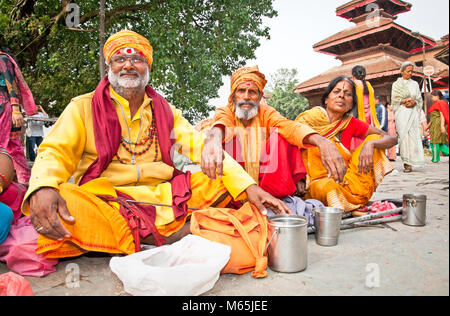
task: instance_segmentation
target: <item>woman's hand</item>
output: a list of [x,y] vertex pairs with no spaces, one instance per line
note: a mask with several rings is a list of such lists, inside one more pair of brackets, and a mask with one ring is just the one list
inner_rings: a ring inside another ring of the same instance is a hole
[[22,127],[24,124],[24,120],[23,116],[20,112],[16,111],[14,111],[12,115],[12,121],[13,127],[18,128],[18,127]]
[[372,171],[373,167],[373,162],[374,146],[373,142],[369,141],[368,142],[364,144],[361,150],[359,157],[359,162],[358,166],[359,172],[360,174],[365,173],[369,173]]
[[327,171],[330,178],[334,179],[336,183],[341,184],[347,171],[347,166],[344,159],[337,149],[333,142],[323,137],[318,134],[311,134],[304,139],[304,143],[314,145],[318,147],[321,155],[321,159],[323,164]]

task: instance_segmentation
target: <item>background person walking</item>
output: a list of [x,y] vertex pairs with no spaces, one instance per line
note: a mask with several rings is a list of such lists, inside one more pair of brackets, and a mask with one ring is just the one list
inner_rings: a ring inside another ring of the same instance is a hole
[[429,128],[431,136],[431,148],[433,156],[432,161],[434,163],[440,162],[440,152],[447,156],[449,155],[449,149],[445,143],[448,143],[449,119],[449,109],[448,105],[440,91],[436,90],[431,93],[434,104],[428,111],[430,118]]
[[33,120],[33,118],[48,118],[48,114],[43,110],[42,106],[38,105],[38,113],[30,117],[27,128],[26,132],[27,140],[27,150],[29,155],[30,161],[34,162],[36,157],[37,151],[39,147],[43,140],[44,132],[44,121],[38,120]]
[[392,87],[392,95],[391,100],[392,104],[392,108],[395,114],[396,130],[398,134],[398,142],[400,150],[400,155],[404,163],[404,172],[408,173],[412,172],[412,166],[425,166],[424,150],[422,142],[420,118],[423,102],[421,92],[418,83],[411,79],[414,67],[411,62],[404,62],[401,67],[401,72],[402,76],[395,81]]

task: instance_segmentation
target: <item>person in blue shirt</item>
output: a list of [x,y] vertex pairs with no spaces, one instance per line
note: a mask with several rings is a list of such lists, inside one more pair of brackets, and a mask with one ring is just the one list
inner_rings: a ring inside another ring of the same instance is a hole
[[376,108],[376,112],[377,118],[380,124],[380,127],[383,131],[388,132],[388,114],[386,105],[387,103],[386,97],[375,96],[375,100]]

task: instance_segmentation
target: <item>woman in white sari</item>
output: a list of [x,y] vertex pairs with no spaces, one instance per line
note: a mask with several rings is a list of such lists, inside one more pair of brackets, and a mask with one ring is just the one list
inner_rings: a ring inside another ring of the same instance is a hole
[[398,135],[398,142],[400,150],[400,155],[404,163],[404,172],[408,173],[412,171],[412,166],[419,167],[425,164],[421,133],[420,114],[422,108],[423,102],[420,89],[418,83],[411,78],[414,67],[413,63],[408,62],[402,63],[401,71],[402,77],[397,79],[392,86],[392,99],[391,97],[392,106],[395,116],[396,128]]

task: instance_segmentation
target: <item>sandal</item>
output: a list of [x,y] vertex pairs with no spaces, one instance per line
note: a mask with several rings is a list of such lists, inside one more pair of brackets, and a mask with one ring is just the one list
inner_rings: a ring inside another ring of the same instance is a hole
[[412,166],[407,164],[404,164],[404,171],[402,172],[407,173],[411,173],[412,171]]

